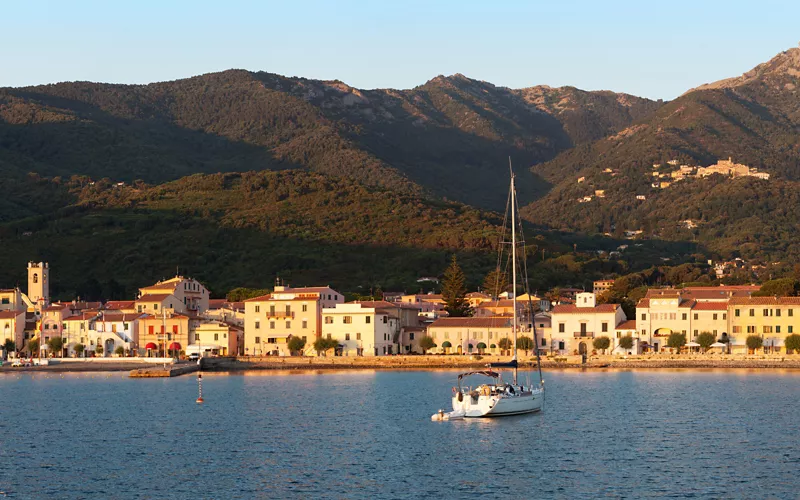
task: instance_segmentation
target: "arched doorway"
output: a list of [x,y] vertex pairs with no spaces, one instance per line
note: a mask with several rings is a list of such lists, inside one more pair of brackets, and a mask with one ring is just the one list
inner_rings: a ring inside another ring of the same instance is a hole
[[580,342],[579,345],[579,354],[581,354],[582,355],[587,353],[587,346],[585,342]]
[[668,337],[672,332],[673,331],[669,328],[660,328],[656,330],[655,329],[654,335],[657,336],[661,336]]
[[110,338],[105,341],[104,346],[104,351],[103,356],[107,357],[112,355],[113,353],[114,355],[115,345],[115,341]]
[[457,350],[457,352],[459,355],[463,353],[463,347],[462,345],[458,345]]

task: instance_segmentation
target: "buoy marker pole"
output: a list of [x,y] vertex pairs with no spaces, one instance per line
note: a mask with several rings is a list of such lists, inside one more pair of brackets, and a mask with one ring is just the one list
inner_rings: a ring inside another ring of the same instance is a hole
[[198,384],[199,396],[196,401],[197,404],[202,404],[204,401],[202,394],[202,373],[198,371]]

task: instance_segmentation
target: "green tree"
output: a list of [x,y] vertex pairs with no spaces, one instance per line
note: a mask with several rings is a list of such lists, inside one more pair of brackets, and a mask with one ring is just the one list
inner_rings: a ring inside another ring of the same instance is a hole
[[627,350],[628,350],[632,349],[634,344],[634,340],[632,336],[630,335],[625,335],[619,339],[619,345],[622,349]]
[[444,308],[448,313],[450,317],[459,317],[472,316],[472,309],[466,299],[466,279],[464,274],[457,262],[456,256],[453,254],[450,266],[445,271],[442,283],[442,298],[445,304]]
[[121,357],[124,356],[125,352],[125,348],[122,346],[120,346],[115,349],[115,354]]
[[501,338],[498,342],[498,346],[501,350],[502,351],[507,351],[511,349],[513,345],[512,341],[507,337],[503,337],[505,338]]
[[517,339],[517,349],[524,350],[527,357],[529,350],[534,349],[534,341],[530,337],[526,336],[522,336]]
[[675,349],[679,352],[682,347],[687,343],[686,334],[681,333],[677,332],[672,332],[669,336],[667,342],[667,346]]
[[484,292],[493,298],[497,298],[500,294],[509,290],[509,282],[507,273],[503,272],[498,268],[496,268],[487,274],[483,281],[482,287]]
[[760,336],[756,335],[751,335],[746,338],[746,344],[749,350],[753,352],[763,346],[763,340]]
[[771,280],[764,283],[758,291],[752,293],[752,296],[767,296],[771,297],[778,296],[796,296],[800,287],[800,282],[793,278],[780,278],[782,279]]
[[704,351],[708,350],[713,343],[715,343],[716,339],[715,335],[709,332],[705,331],[699,334],[696,341],[701,347]]
[[15,342],[14,341],[10,339],[6,339],[3,345],[4,350],[7,354],[13,352],[15,352],[16,348]]
[[427,335],[425,335],[420,339],[419,343],[420,347],[423,351],[423,355],[427,353],[427,351],[437,346],[433,338]]
[[306,339],[298,336],[292,336],[287,343],[287,346],[290,351],[292,355],[297,355],[297,353],[301,353],[305,347],[306,343]]
[[63,339],[60,337],[53,337],[47,341],[47,344],[50,349],[50,351],[54,356],[58,355],[60,358],[63,354]]
[[796,353],[800,352],[800,334],[791,334],[786,337],[784,341],[784,345],[787,351],[792,351],[790,352]]
[[318,355],[326,356],[328,350],[336,348],[338,345],[338,341],[334,339],[329,339],[325,337],[321,337],[316,339],[313,345],[315,350],[317,351]]
[[28,341],[27,346],[27,350],[30,354],[32,356],[35,354],[39,355],[40,345],[39,340],[35,339],[32,339]]
[[606,336],[602,336],[594,339],[593,342],[593,347],[598,350],[602,350],[605,354],[605,350],[609,348],[610,344],[610,338]]
[[81,344],[82,343],[77,343],[73,348],[78,357],[81,357],[85,350],[85,345]]
[[238,287],[230,290],[226,296],[226,299],[231,302],[238,302],[270,293],[271,289],[256,289],[252,288]]

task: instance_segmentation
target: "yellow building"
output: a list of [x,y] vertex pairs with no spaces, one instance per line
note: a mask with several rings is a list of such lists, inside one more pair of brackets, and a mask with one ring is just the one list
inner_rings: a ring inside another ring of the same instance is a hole
[[730,319],[730,329],[728,334],[731,353],[747,353],[746,338],[751,335],[756,335],[760,336],[767,351],[785,353],[784,341],[787,336],[796,333],[800,333],[800,297],[751,297],[747,298],[731,298],[728,304],[728,315]]
[[[0,312],[0,330],[2,330],[2,339],[3,343],[7,340],[12,340],[15,344],[16,351],[23,348],[26,319],[26,311],[5,310]],[[4,353],[7,355],[10,353]]]
[[167,349],[175,354],[187,348],[190,343],[190,317],[186,315],[172,312],[167,312],[159,315],[146,314],[141,316],[138,320],[139,341],[137,347],[140,355],[161,356],[165,353],[165,342]]
[[181,276],[177,276],[168,280],[160,281],[153,285],[140,288],[140,296],[136,303],[138,312],[152,314],[159,314],[161,308],[168,308],[174,312],[194,315],[202,313],[209,308],[209,292],[201,283],[194,279]]
[[188,354],[196,352],[200,353],[204,356],[232,356],[240,354],[240,351],[243,346],[243,328],[238,326],[220,321],[203,321],[193,329],[192,333],[193,337],[192,342],[184,351]]
[[330,339],[336,339],[339,343],[341,354],[347,356],[375,356],[397,354],[398,346],[395,341],[398,337],[400,332],[399,318],[389,302],[380,302],[336,304],[336,308],[324,308],[322,312],[323,316],[322,335]]
[[286,346],[289,336],[298,336],[306,339],[306,350],[310,351],[312,343],[322,334],[322,308],[332,308],[344,302],[344,296],[329,287],[316,287],[294,288],[277,285],[272,293],[245,301],[244,326],[244,355],[262,356],[267,355],[291,355]]

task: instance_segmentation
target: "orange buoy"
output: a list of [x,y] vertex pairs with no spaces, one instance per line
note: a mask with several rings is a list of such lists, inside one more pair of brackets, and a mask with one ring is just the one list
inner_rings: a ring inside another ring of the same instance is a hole
[[198,384],[199,396],[196,400],[196,404],[200,404],[204,403],[204,399],[202,396],[202,373],[198,372]]

